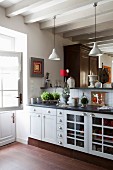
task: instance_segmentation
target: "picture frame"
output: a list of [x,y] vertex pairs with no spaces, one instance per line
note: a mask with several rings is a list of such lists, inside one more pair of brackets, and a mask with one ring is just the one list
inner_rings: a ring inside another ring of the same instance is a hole
[[107,69],[109,75],[109,79],[107,83],[106,81],[107,84],[111,84],[111,67],[109,66],[105,66],[104,64],[103,68]]
[[44,77],[44,59],[40,58],[31,57],[31,77]]

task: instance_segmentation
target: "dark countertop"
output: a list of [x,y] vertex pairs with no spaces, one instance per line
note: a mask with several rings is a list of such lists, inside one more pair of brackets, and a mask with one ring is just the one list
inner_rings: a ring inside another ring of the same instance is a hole
[[82,109],[81,105],[77,106],[78,107],[70,106],[65,106],[61,105],[57,106],[56,104],[47,104],[42,103],[38,104],[31,104],[28,106],[42,107],[53,108],[57,109],[70,110],[75,111],[90,112],[95,113],[108,114],[112,114],[113,116],[113,109],[109,110],[98,110],[98,106],[88,105],[87,107],[83,108]]

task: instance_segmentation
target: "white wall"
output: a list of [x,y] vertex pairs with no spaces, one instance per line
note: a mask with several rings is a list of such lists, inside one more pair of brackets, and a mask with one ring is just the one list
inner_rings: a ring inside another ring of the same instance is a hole
[[42,86],[43,78],[31,78],[30,75],[30,57],[44,58],[45,65],[44,68],[44,73],[49,72],[50,74],[51,79],[53,83],[53,85],[56,79],[60,79],[59,72],[62,67],[63,69],[63,44],[66,44],[71,42],[68,40],[63,40],[61,37],[57,36],[56,37],[56,48],[57,52],[61,58],[61,61],[52,61],[48,60],[48,56],[51,54],[53,47],[53,35],[51,32],[44,30],[40,30],[39,25],[38,23],[28,24],[24,24],[24,18],[21,16],[12,17],[12,18],[5,17],[5,11],[4,9],[0,7],[0,26],[1,26],[17,31],[27,34],[28,38],[27,47],[28,68],[28,96],[29,98],[34,96],[39,95],[40,91],[40,86]]
[[[44,78],[34,78],[30,77],[30,59],[31,57],[44,58],[44,73],[49,72],[52,83],[54,84],[55,80],[57,80],[62,79],[59,74],[61,68],[62,70],[63,66],[63,45],[69,44],[70,42],[69,40],[65,40],[65,41],[60,37],[56,35],[56,50],[58,54],[61,58],[61,61],[52,61],[48,60],[48,56],[51,54],[53,47],[53,34],[50,32],[45,30],[41,30],[39,29],[39,25],[38,23],[30,24],[24,24],[24,19],[21,15],[10,18],[6,17],[5,15],[5,11],[4,9],[0,7],[0,26],[13,30],[23,33],[27,34],[27,49],[26,54],[22,57],[27,58],[27,62],[25,62],[23,64],[26,69],[28,69],[27,77],[26,81],[28,78],[28,87],[26,87],[26,88],[28,92],[28,99],[29,99],[31,98],[29,97],[39,96],[40,92],[40,86],[44,85],[43,84]],[[26,112],[19,111],[18,113],[17,111],[17,124],[16,129],[17,133],[17,137],[19,141],[27,141],[27,139],[29,132],[29,125],[28,116],[26,119]],[[27,63],[28,67],[26,67],[26,63]],[[14,36],[12,32],[12,37]],[[29,101],[31,100],[28,100],[28,103]]]

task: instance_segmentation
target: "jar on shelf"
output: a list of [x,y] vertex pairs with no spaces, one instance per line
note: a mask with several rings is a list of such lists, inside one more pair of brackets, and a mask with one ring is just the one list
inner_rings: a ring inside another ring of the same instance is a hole
[[75,88],[75,79],[73,77],[69,77],[67,80],[67,85],[68,83],[69,88]]

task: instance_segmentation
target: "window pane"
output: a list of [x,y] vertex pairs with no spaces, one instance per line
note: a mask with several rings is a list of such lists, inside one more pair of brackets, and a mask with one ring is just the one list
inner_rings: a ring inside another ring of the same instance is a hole
[[2,101],[1,90],[0,93],[0,107],[2,107]]
[[0,56],[0,73],[3,73],[1,74],[6,73],[4,74],[9,73],[13,73],[18,72],[19,67],[18,58],[19,57],[14,57],[10,56],[12,57],[8,56],[9,57],[5,56]]
[[18,106],[18,98],[16,98],[18,95],[18,91],[3,91],[3,107],[14,107]]
[[0,50],[10,51],[14,51],[14,48],[15,38],[4,35],[0,34]]
[[0,87],[1,92],[0,101],[0,107],[18,107],[19,105],[18,98],[15,98],[18,96],[19,90],[19,84],[21,69],[21,53],[14,52],[10,52],[0,51],[0,83],[1,87]]
[[18,78],[16,74],[12,75],[5,75],[3,78],[3,90],[18,90]]
[[0,91],[1,89],[1,76],[0,78]]

